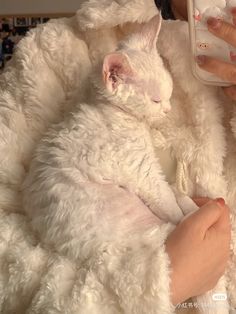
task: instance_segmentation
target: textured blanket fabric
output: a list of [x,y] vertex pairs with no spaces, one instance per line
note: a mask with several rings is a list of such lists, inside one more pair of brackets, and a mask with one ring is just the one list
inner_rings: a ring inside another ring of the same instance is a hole
[[[59,253],[56,248],[41,241],[41,235],[34,232],[29,219],[24,215],[21,200],[21,187],[28,170],[35,147],[50,125],[62,120],[68,111],[73,109],[73,104],[87,99],[88,75],[95,64],[106,53],[115,49],[117,42],[127,34],[136,28],[136,23],[145,22],[157,13],[153,0],[115,1],[105,0],[101,1],[91,0],[84,4],[74,18],[55,20],[32,31],[19,45],[11,63],[0,78],[0,259],[0,312],[5,314],[42,313],[95,313],[119,314],[174,313],[170,300],[169,281],[170,267],[164,244],[167,235],[174,226],[167,224],[160,224],[156,216],[148,217],[149,222],[146,228],[138,228],[142,215],[133,215],[130,221],[125,215],[134,208],[145,215],[148,210],[141,201],[132,194],[113,186],[109,187],[109,197],[102,200],[108,221],[114,222],[106,225],[107,235],[119,234],[119,237],[107,237],[103,243],[93,242],[92,252],[87,259],[81,261],[76,246],[76,241],[70,243],[70,249],[77,254]],[[204,87],[192,77],[189,62],[187,25],[183,22],[167,22],[164,26],[158,47],[170,69],[174,79],[173,108],[168,123],[161,128],[161,133],[154,129],[157,147],[173,145],[179,165],[185,164],[185,190],[188,195],[195,195],[226,198],[232,210],[232,257],[228,272],[228,289],[231,305],[236,306],[235,244],[236,168],[236,114],[232,105],[213,87]],[[124,222],[125,216],[127,225],[126,232],[122,233],[120,222]],[[66,227],[65,222],[60,225],[60,220],[57,216],[59,230]],[[105,225],[98,225],[102,232]],[[91,243],[87,244],[91,251]]]

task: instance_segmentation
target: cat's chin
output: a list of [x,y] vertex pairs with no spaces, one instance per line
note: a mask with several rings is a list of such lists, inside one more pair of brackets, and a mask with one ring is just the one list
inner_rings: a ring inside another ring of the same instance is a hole
[[154,122],[158,121],[163,120],[166,116],[171,110],[171,107],[169,102],[164,102],[166,103],[161,102],[161,103],[153,105],[154,104],[149,104],[149,106],[146,106],[145,109],[145,115],[148,121],[154,121]]
[[145,119],[147,124],[151,127],[156,127],[167,117],[167,113],[165,113],[162,111],[155,115],[150,116],[146,116]]

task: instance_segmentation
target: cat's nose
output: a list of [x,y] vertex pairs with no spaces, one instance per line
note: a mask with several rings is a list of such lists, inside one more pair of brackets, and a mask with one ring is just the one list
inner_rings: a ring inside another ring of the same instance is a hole
[[164,104],[163,102],[163,111],[166,115],[171,109],[171,106],[169,102],[165,102]]
[[164,109],[164,113],[166,114],[171,110]]

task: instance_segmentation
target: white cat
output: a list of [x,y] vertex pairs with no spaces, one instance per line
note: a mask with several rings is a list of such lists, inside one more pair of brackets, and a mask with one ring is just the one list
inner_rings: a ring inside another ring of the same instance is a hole
[[[91,79],[92,87],[89,101],[85,104],[79,104],[73,113],[68,116],[66,120],[54,127],[42,141],[38,147],[27,178],[24,184],[24,208],[31,218],[33,226],[40,234],[45,243],[55,246],[59,251],[81,260],[88,258],[99,244],[96,231],[96,224],[104,195],[99,194],[99,186],[106,186],[109,195],[109,184],[120,186],[138,195],[154,214],[163,220],[177,224],[183,217],[184,205],[183,198],[177,199],[172,189],[165,180],[164,176],[155,153],[150,128],[164,118],[170,109],[170,99],[172,92],[172,80],[155,48],[161,24],[161,16],[156,16],[148,23],[142,27],[139,33],[133,35],[119,46],[116,52],[106,55],[103,63]],[[187,197],[188,212],[197,209],[193,202]]]
[[[174,193],[165,180],[155,154],[149,127],[165,117],[170,108],[170,99],[172,92],[172,80],[156,50],[156,43],[161,24],[161,19],[159,15],[142,27],[139,33],[132,35],[129,39],[122,43],[116,52],[108,54],[96,75],[92,78],[93,86],[88,104],[80,104],[75,112],[64,122],[57,126],[39,147],[29,175],[25,185],[28,191],[25,201],[26,210],[30,212],[32,217],[42,214],[41,205],[36,203],[44,199],[44,205],[55,192],[55,183],[59,184],[55,179],[55,170],[58,177],[61,172],[62,183],[65,175],[72,178],[74,183],[91,182],[105,184],[112,183],[125,188],[137,194],[152,211],[163,220],[178,223],[184,215],[178,205]],[[67,188],[69,191],[70,183]]]

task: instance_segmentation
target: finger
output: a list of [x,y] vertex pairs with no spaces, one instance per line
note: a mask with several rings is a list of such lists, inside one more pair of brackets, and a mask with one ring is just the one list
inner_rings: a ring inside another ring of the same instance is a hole
[[207,21],[207,23],[209,31],[219,38],[223,39],[225,41],[231,45],[235,47],[236,47],[236,29],[234,25],[228,23],[216,18],[210,17]]
[[205,70],[214,74],[224,80],[233,84],[236,84],[236,66],[234,65],[217,59],[202,55],[196,57],[197,62],[201,69]]
[[232,8],[231,11],[233,20],[233,24],[236,25],[236,7]]
[[221,215],[217,221],[212,227],[219,229],[223,230],[221,231],[225,231],[227,230],[230,234],[230,212],[229,208],[225,203],[223,199],[218,199],[217,204],[220,205],[222,210]]
[[197,197],[197,198],[195,197],[192,199],[198,207],[201,207],[211,200],[210,198],[204,197],[199,197],[201,198]]
[[217,223],[217,222],[220,218],[222,213],[222,207],[215,201],[211,200],[200,208],[197,212],[193,213],[191,217],[194,219],[195,224],[196,228],[200,230],[202,232],[202,236],[204,237],[207,230]]
[[231,86],[229,87],[225,87],[223,88],[224,92],[227,96],[233,100],[235,100],[236,102],[236,86]]

